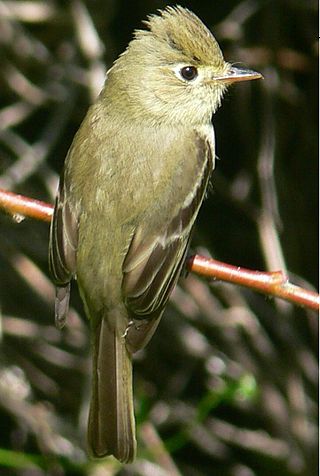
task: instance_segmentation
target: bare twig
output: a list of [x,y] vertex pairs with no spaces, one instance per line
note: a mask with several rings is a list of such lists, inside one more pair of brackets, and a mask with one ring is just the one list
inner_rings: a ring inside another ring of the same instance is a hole
[[[319,310],[320,298],[318,294],[312,291],[297,286],[289,282],[288,277],[281,271],[266,272],[250,270],[224,263],[198,255],[189,258],[187,265],[189,270],[197,274],[213,279],[220,280],[247,287],[273,297],[277,297],[298,305],[307,307],[314,310]],[[53,212],[53,206],[49,204],[4,190],[0,189],[0,207],[8,213],[21,219],[24,217],[29,217],[48,222],[50,222]]]
[[50,222],[53,213],[53,209],[52,205],[33,199],[17,194],[0,189],[0,208],[6,211],[13,216],[28,217],[37,219],[37,220]]
[[320,298],[318,294],[312,291],[296,286],[289,282],[288,278],[282,271],[264,272],[251,270],[236,266],[231,265],[197,255],[190,258],[188,265],[189,269],[197,274],[210,278],[217,279],[235,284],[241,285],[274,297],[278,297],[290,302],[315,310],[319,310]]
[[166,448],[163,442],[159,436],[154,426],[149,422],[144,422],[140,427],[140,435],[148,449],[153,456],[155,460],[166,472],[166,474],[173,476],[181,476],[181,475],[170,454]]
[[77,0],[70,3],[71,11],[80,48],[84,56],[89,61],[87,74],[88,80],[88,86],[92,100],[94,100],[100,92],[105,79],[105,75],[106,67],[102,60],[104,49],[103,43],[100,39],[97,31],[88,10],[83,3]]
[[263,253],[266,264],[267,270],[278,269],[286,271],[286,265],[283,251],[281,245],[279,234],[279,230],[282,226],[278,203],[278,194],[274,172],[275,166],[276,128],[273,110],[273,100],[278,81],[277,71],[268,69],[268,80],[265,84],[265,103],[264,126],[262,132],[261,146],[258,159],[257,168],[261,198],[262,209],[257,218],[257,226]]

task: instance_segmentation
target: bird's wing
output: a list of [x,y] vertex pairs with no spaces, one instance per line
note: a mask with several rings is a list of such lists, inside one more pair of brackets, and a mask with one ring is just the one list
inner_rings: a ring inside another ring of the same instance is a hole
[[203,160],[198,160],[200,180],[195,181],[193,195],[166,226],[151,235],[147,223],[143,223],[136,229],[123,264],[123,278],[122,289],[126,305],[132,320],[126,332],[126,339],[128,350],[134,352],[144,347],[154,333],[171,292],[179,277],[186,256],[192,228],[204,196],[213,166],[212,151],[209,142],[201,138],[199,142],[198,152]]
[[76,271],[76,253],[78,238],[78,226],[77,219],[71,211],[70,206],[66,198],[66,193],[65,172],[63,171],[60,178],[58,194],[57,195],[50,231],[49,256],[49,267],[54,281],[57,287],[56,292],[55,313],[56,323],[59,328],[63,327],[68,310],[70,289],[70,282]]

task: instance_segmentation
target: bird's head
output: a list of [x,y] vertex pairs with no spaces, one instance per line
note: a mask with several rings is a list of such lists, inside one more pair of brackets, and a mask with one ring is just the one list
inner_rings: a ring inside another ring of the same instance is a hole
[[228,85],[236,81],[256,79],[262,76],[258,73],[236,68],[225,61],[217,42],[209,30],[194,13],[177,5],[176,7],[168,7],[157,15],[151,15],[146,22],[148,30],[137,30],[133,39],[126,50],[116,61],[108,73],[106,89],[110,86],[110,92],[118,96],[119,101],[123,102],[130,116],[149,118],[155,122],[198,124],[208,123],[221,102],[222,97]]

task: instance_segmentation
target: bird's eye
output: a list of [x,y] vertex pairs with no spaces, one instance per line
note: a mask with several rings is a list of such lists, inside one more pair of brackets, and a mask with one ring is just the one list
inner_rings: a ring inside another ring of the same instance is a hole
[[196,67],[194,66],[186,66],[180,69],[180,73],[181,77],[187,81],[191,81],[197,77],[198,75],[198,71]]

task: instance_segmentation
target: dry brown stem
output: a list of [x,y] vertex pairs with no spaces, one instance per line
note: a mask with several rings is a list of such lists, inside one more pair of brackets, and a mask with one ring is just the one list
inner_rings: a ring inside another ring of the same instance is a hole
[[[187,265],[188,269],[196,274],[210,278],[244,286],[267,295],[283,299],[297,305],[304,306],[315,311],[319,311],[320,297],[316,292],[302,288],[291,283],[285,273],[281,271],[266,272],[249,270],[244,268],[227,264],[216,260],[203,257],[199,255],[195,255],[189,258]],[[21,219],[28,217],[43,221],[50,222],[53,212],[53,206],[47,203],[0,189],[0,208],[1,208],[16,218]]]

